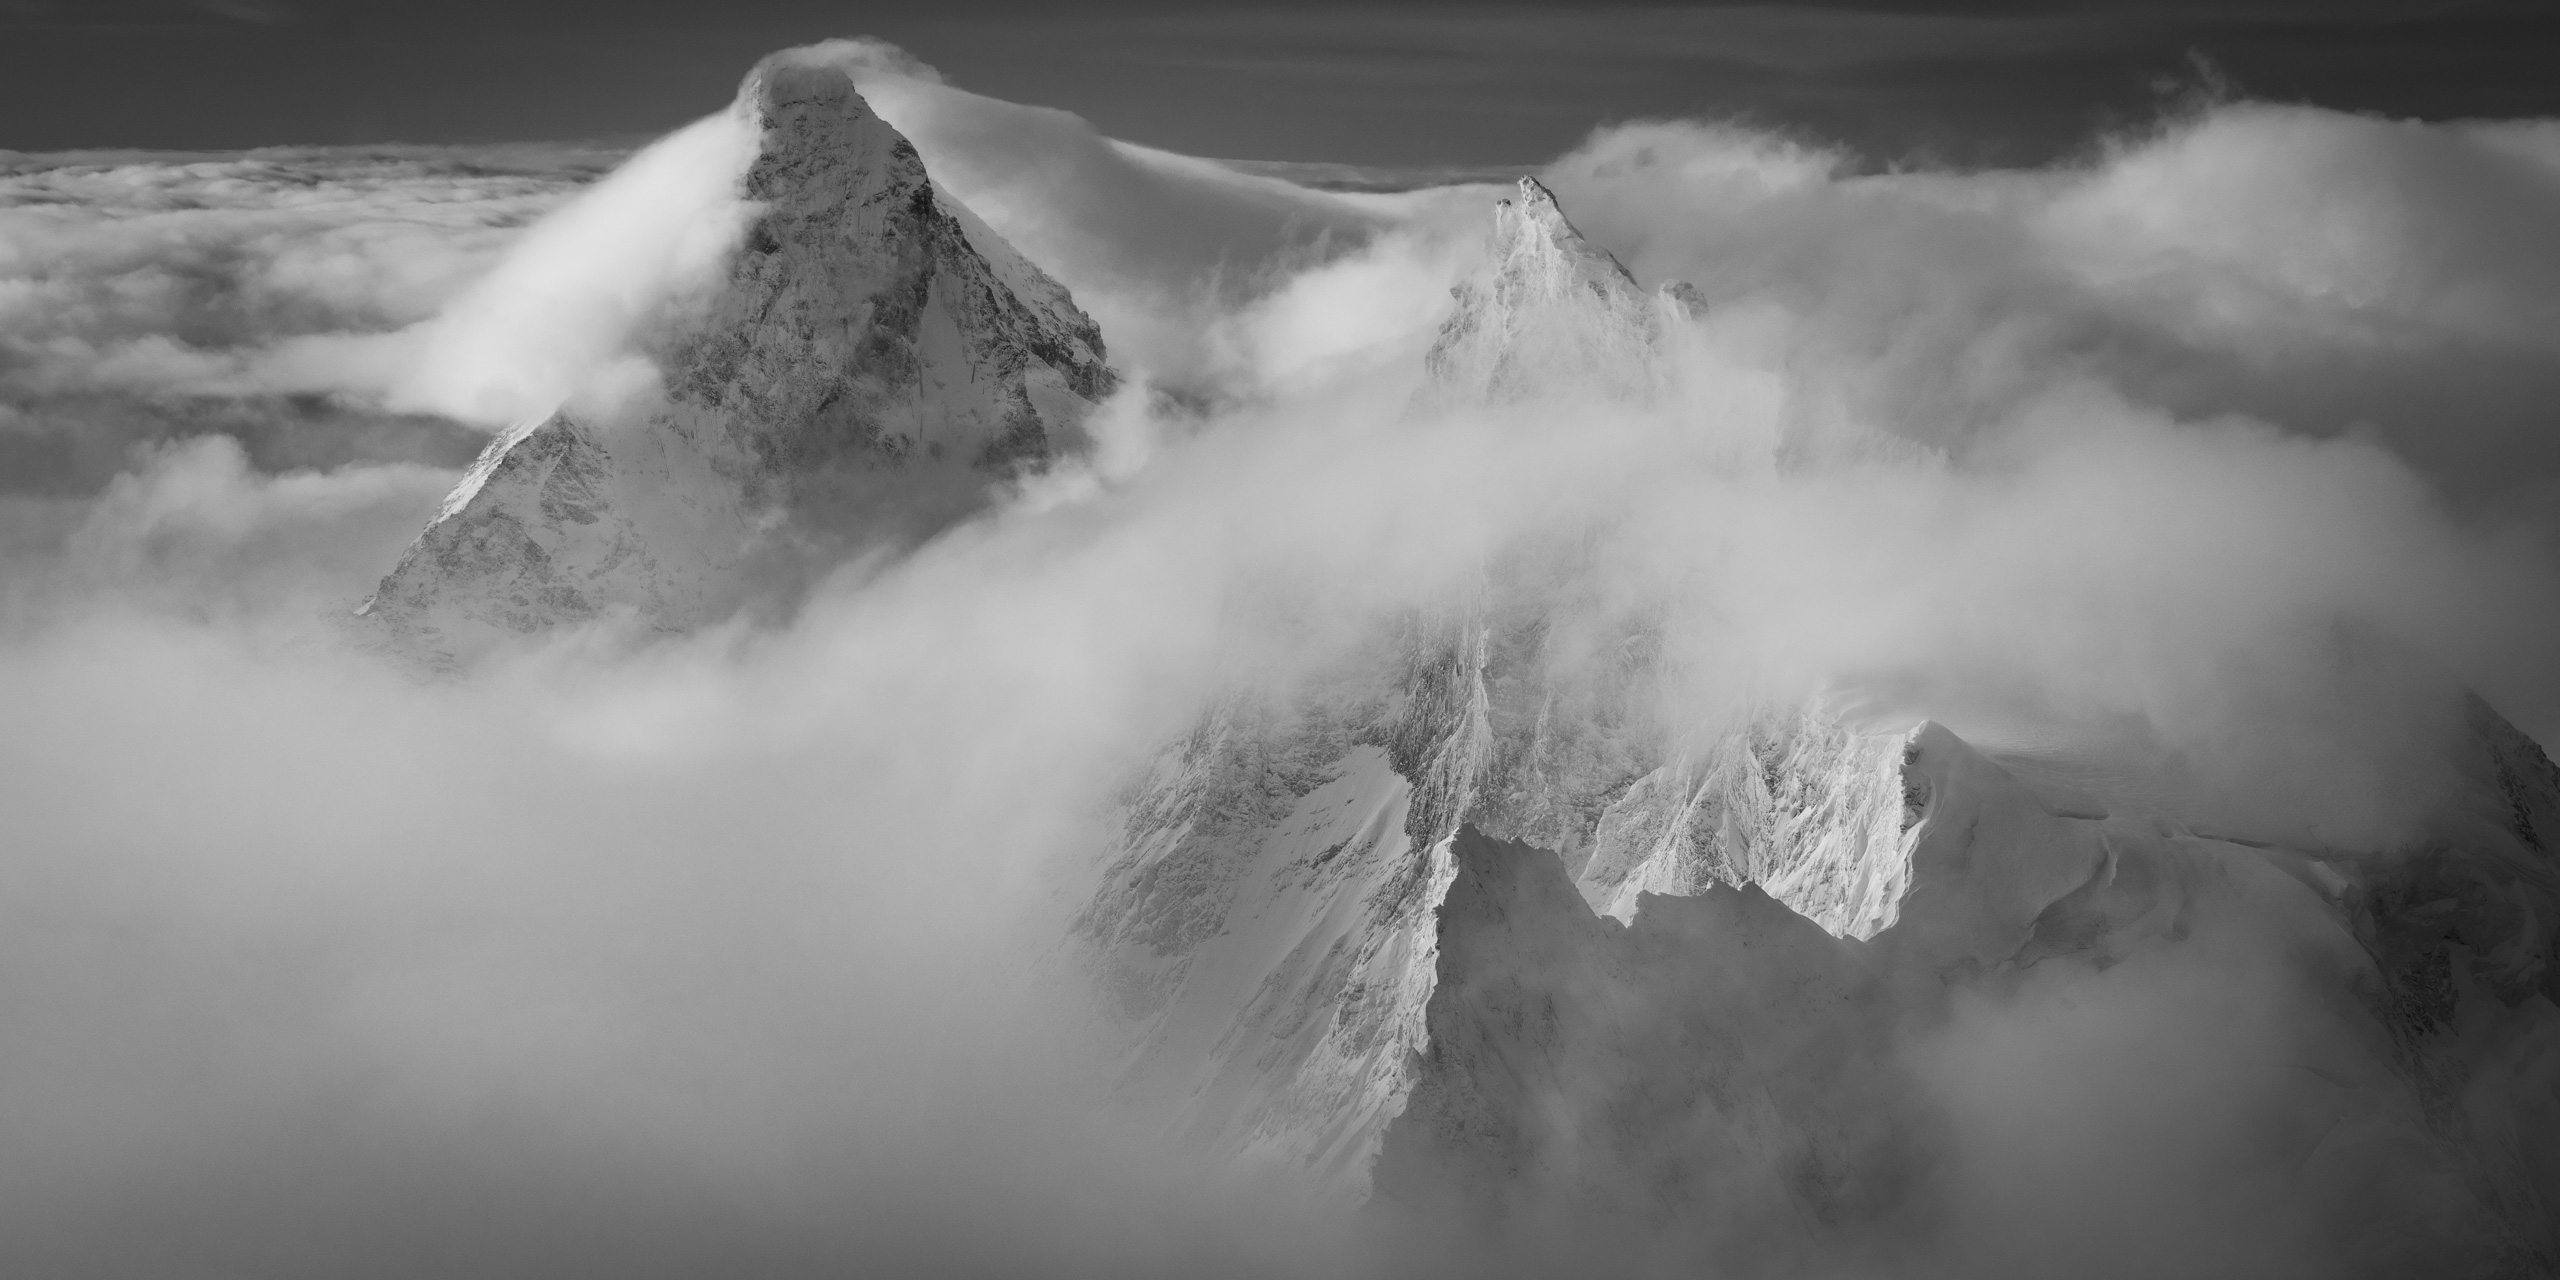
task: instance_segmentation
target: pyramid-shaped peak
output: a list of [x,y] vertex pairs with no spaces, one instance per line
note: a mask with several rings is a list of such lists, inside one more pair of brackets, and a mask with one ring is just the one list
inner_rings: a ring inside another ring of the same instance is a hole
[[717,280],[647,335],[663,392],[604,421],[563,413],[495,442],[365,607],[403,649],[445,664],[544,626],[625,617],[655,630],[681,630],[755,605],[784,604],[836,563],[869,547],[909,544],[984,505],[994,486],[1083,445],[1082,417],[1115,386],[1098,328],[1061,287],[958,202],[935,190],[915,147],[871,110],[842,66],[794,51],[763,60],[744,80],[730,120],[754,126],[756,151],[740,185],[748,206]]
[[1534,177],[1522,177],[1515,195],[1496,204],[1487,257],[1474,276],[1453,290],[1458,303],[1425,361],[1439,388],[1499,398],[1562,378],[1593,380],[1619,391],[1640,393],[1655,382],[1649,355],[1662,323],[1664,305],[1640,290],[1631,274],[1609,253],[1586,240],[1568,219],[1555,195]]
[[1538,261],[1546,264],[1544,274],[1554,274],[1558,266],[1587,286],[1607,292],[1623,285],[1632,289],[1634,278],[1614,256],[1588,241],[1570,221],[1555,194],[1535,177],[1525,176],[1518,181],[1516,198],[1500,201],[1496,211],[1497,238],[1509,242],[1504,259],[1506,270],[1517,272]]

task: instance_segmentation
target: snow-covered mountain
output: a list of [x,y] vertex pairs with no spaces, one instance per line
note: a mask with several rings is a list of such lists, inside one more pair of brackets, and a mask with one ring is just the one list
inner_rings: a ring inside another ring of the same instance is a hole
[[[1463,823],[1555,850],[1594,906],[1624,915],[1639,894],[1761,879],[1826,926],[1870,932],[1890,921],[1903,882],[1904,744],[1898,734],[1858,734],[1814,710],[1764,716],[1748,734],[1702,744],[1649,716],[1658,668],[1641,627],[1607,647],[1622,658],[1595,668],[1562,661],[1549,632],[1577,603],[1550,588],[1576,576],[1565,563],[1532,565],[1518,576],[1545,586],[1492,592],[1453,613],[1415,614],[1333,678],[1283,696],[1239,693],[1168,750],[1127,798],[1123,850],[1083,920],[1113,1005],[1141,1045],[1132,1072],[1139,1092],[1179,1098],[1175,1128],[1246,1158],[1316,1169],[1340,1195],[1363,1196],[1380,1138],[1410,1089],[1434,981],[1435,911],[1454,871],[1450,845]],[[1676,289],[1648,296],[1613,258],[1578,235],[1543,186],[1527,181],[1496,209],[1484,270],[1463,288],[1430,356],[1433,397],[1507,400],[1551,377],[1601,378],[1640,395],[1650,389],[1665,329],[1689,304]]]
[[[2410,843],[2375,849],[2289,848],[2256,832],[2199,830],[2137,772],[2080,771],[2066,788],[1922,718],[1879,719],[1827,698],[1749,708],[1711,734],[1657,720],[1661,649],[1635,624],[1607,645],[1556,643],[1579,603],[1567,562],[1500,574],[1467,606],[1411,615],[1341,668],[1294,689],[1238,691],[1165,751],[1124,796],[1118,854],[1080,924],[1111,1008],[1132,1037],[1132,1094],[1170,1102],[1173,1132],[1242,1161],[1293,1170],[1350,1199],[1590,1264],[1592,1235],[1785,1272],[1844,1263],[1864,1231],[1958,1212],[1931,1198],[1947,1148],[1910,1047],[1946,1027],[1963,992],[2006,993],[2056,972],[2124,984],[2185,964],[2235,919],[2284,942],[2304,1042],[2327,1046],[2256,1157],[2323,1188],[2324,1232],[2366,1274],[2548,1274],[2560,1260],[2560,964],[2560,769],[2476,698],[2452,770],[2460,780]],[[1464,288],[1431,356],[1436,396],[1508,399],[1559,367],[1642,390],[1664,330],[1694,304],[1675,289],[1648,297],[1608,255],[1578,237],[1544,189],[1527,183],[1497,211],[1487,267]],[[1762,1224],[1747,1241],[1694,1234],[1735,1222]]]
[[1637,396],[1656,389],[1659,367],[1654,351],[1667,321],[1695,304],[1695,291],[1676,283],[1648,296],[1614,257],[1586,240],[1570,223],[1551,191],[1534,178],[1522,178],[1513,198],[1497,202],[1486,270],[1457,289],[1457,306],[1426,356],[1437,395],[1480,400],[1503,399],[1562,376]]
[[979,505],[992,485],[1080,444],[1082,416],[1115,385],[1098,329],[1061,287],[931,182],[913,146],[875,115],[841,70],[777,54],[749,75],[733,109],[752,120],[759,142],[743,184],[754,213],[709,299],[676,319],[655,346],[665,394],[642,408],[597,419],[566,409],[495,439],[360,613],[383,626],[405,650],[445,661],[543,627],[620,615],[657,628],[682,628],[779,595],[866,541],[922,535]]

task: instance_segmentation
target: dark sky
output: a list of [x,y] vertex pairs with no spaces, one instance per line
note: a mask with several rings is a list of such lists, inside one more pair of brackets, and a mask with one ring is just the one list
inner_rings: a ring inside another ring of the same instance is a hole
[[1876,159],[2011,164],[2066,151],[2217,82],[2252,97],[2426,117],[2560,115],[2560,0],[2246,0],[2216,4],[1925,2],[1808,5],[1099,3],[944,0],[0,0],[0,148],[225,148],[267,144],[633,137],[658,132],[717,107],[760,53],[831,35],[871,34],[902,44],[966,89],[1077,111],[1113,135],[1203,155],[1386,164],[1495,164],[1546,159],[1603,121],[1668,114],[1737,117],[1854,145]]

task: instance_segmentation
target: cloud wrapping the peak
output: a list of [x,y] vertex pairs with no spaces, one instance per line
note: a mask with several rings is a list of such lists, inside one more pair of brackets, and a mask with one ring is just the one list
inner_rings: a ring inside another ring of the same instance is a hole
[[498,428],[547,415],[571,396],[654,376],[635,366],[637,341],[681,299],[720,278],[754,211],[744,197],[744,176],[759,146],[758,123],[744,103],[696,122],[639,152],[616,171],[530,229],[484,277],[407,336],[421,346],[392,384],[386,402],[395,409],[436,412]]
[[794,65],[834,67],[859,81],[883,76],[937,86],[946,82],[940,72],[894,44],[871,37],[834,38],[780,51],[771,57]]

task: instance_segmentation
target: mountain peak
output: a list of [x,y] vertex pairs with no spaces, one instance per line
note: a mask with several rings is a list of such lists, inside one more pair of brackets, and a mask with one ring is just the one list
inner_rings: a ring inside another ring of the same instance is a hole
[[1500,202],[1497,207],[1516,207],[1523,215],[1560,230],[1561,234],[1579,239],[1579,233],[1571,226],[1553,192],[1534,176],[1524,175],[1516,181],[1517,196]]
[[1651,354],[1663,327],[1665,308],[1681,305],[1650,298],[1616,257],[1586,239],[1571,222],[1554,193],[1533,177],[1522,177],[1514,197],[1496,202],[1485,264],[1474,277],[1453,291],[1458,303],[1427,358],[1434,383],[1439,389],[1499,400],[1529,393],[1560,378],[1592,378],[1611,393],[1646,392],[1654,381]]
[[738,100],[768,115],[791,104],[816,102],[854,105],[866,115],[870,109],[842,68],[802,56],[795,49],[774,53],[759,61],[742,82]]
[[842,69],[788,53],[767,58],[744,80],[735,106],[758,126],[758,148],[741,184],[754,209],[711,295],[660,334],[654,352],[666,391],[656,403],[608,422],[561,415],[498,439],[363,609],[421,657],[448,663],[512,634],[621,615],[657,629],[683,629],[764,597],[788,596],[861,547],[922,537],[983,505],[991,486],[1079,445],[1083,415],[1115,385],[1098,329],[1059,286],[957,202],[936,191],[914,146],[873,112]]
[[1554,193],[1534,177],[1519,178],[1516,197],[1497,203],[1496,238],[1502,253],[1502,274],[1520,284],[1551,296],[1579,285],[1605,297],[1623,290],[1631,296],[1638,291],[1634,278],[1614,256],[1588,241],[1566,215]]
[[838,183],[806,181],[815,175],[861,175],[873,186],[921,186],[929,183],[920,158],[906,139],[874,112],[842,68],[792,57],[788,52],[767,57],[742,83],[734,109],[750,116],[759,130],[758,158],[747,174],[745,195],[758,201],[826,199]]

